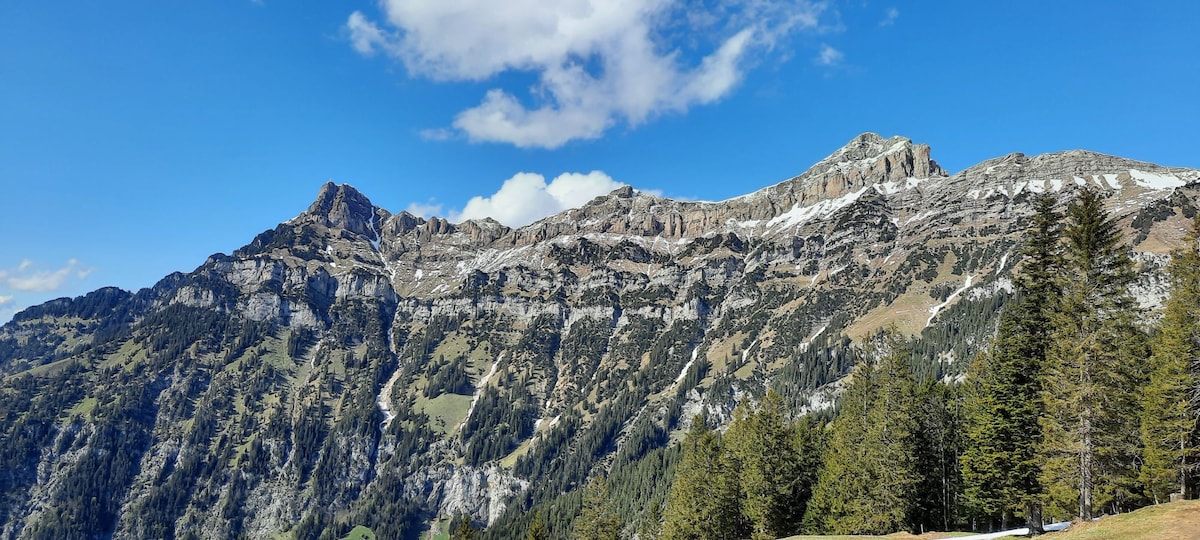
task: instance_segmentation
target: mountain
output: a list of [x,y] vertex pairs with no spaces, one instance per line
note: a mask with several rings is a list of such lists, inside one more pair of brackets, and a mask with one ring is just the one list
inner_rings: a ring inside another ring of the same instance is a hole
[[388,212],[348,185],[325,184],[311,207],[229,255],[214,254],[193,272],[173,274],[137,293],[108,288],[26,309],[0,329],[0,538],[125,538],[336,537],[362,524],[383,538],[410,537],[462,513],[500,538],[531,504],[559,501],[562,513],[579,506],[578,488],[599,471],[643,480],[620,508],[631,524],[665,494],[681,421],[701,411],[727,422],[736,403],[776,388],[797,413],[827,413],[855,359],[855,343],[890,325],[913,337],[924,375],[952,383],[991,333],[1020,265],[1016,247],[1037,193],[1054,192],[1063,204],[1085,187],[1105,191],[1141,266],[1138,299],[1153,310],[1165,295],[1163,265],[1200,203],[1200,173],[1082,151],[997,157],[951,176],[931,158],[929,146],[865,133],[794,178],[720,203],[674,201],[624,187],[577,208],[514,230],[489,219],[456,223]]

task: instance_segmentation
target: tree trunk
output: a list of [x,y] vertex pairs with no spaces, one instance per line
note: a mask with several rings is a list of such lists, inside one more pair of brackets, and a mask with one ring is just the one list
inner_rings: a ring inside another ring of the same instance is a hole
[[1180,487],[1179,492],[1182,498],[1186,499],[1186,475],[1187,467],[1186,463],[1187,449],[1187,441],[1188,437],[1186,432],[1182,432],[1180,435],[1180,447],[1181,451],[1180,460],[1180,475],[1179,479],[1180,483]]
[[1031,501],[1027,501],[1025,505],[1025,513],[1026,525],[1029,529],[1031,535],[1043,534],[1045,532],[1043,527],[1042,518],[1041,506],[1035,502]]
[[1090,520],[1092,516],[1093,502],[1093,465],[1094,461],[1091,419],[1089,411],[1085,408],[1081,426],[1082,436],[1080,455],[1080,494],[1079,498],[1080,510],[1080,517],[1085,520]]

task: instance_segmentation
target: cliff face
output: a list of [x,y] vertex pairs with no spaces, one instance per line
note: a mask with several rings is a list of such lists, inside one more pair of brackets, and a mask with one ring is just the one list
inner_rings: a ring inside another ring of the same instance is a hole
[[1086,186],[1105,191],[1143,267],[1139,297],[1152,309],[1163,296],[1162,266],[1166,252],[1178,243],[1200,196],[1200,173],[1078,151],[1031,157],[1011,153],[950,176],[932,160],[927,146],[865,133],[793,179],[722,202],[677,202],[623,188],[580,207],[515,230],[489,220],[455,223],[386,212],[351,187],[326,184],[308,210],[229,255],[214,256],[190,274],[175,274],[138,293],[108,289],[31,308],[0,329],[0,434],[0,538],[49,537],[66,532],[124,538],[309,536],[324,528],[364,523],[386,538],[412,534],[439,517],[465,512],[482,525],[503,518],[507,508],[552,497],[584,484],[590,472],[639,459],[667,441],[682,419],[701,410],[726,419],[737,401],[775,387],[800,412],[828,407],[853,357],[853,342],[891,323],[918,339],[928,375],[950,381],[991,333],[996,312],[1010,294],[1018,240],[1036,193],[1055,192],[1064,203]]

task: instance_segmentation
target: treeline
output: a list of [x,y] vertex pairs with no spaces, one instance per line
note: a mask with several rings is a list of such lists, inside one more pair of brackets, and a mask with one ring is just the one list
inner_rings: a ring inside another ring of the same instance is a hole
[[1158,327],[1149,327],[1130,289],[1136,280],[1135,266],[1115,220],[1103,210],[1103,198],[1087,189],[1059,215],[1051,197],[1037,200],[1037,213],[1025,240],[1025,261],[1018,283],[1020,298],[1002,317],[993,345],[976,359],[968,373],[965,436],[968,448],[962,459],[966,500],[974,511],[1004,523],[1015,517],[1037,529],[1045,519],[1091,518],[1098,513],[1116,513],[1167,500],[1172,492],[1194,498],[1200,399],[1200,252],[1197,245],[1200,220],[1196,221],[1184,247],[1174,253],[1168,268],[1172,286]]

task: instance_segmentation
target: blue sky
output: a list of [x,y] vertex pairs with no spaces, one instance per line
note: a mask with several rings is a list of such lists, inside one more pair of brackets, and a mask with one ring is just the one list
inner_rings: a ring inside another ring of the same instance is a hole
[[1082,148],[1174,166],[1200,167],[1200,38],[1200,5],[1193,2],[927,2],[723,0],[509,0],[287,1],[282,0],[46,2],[0,2],[0,322],[26,306],[108,285],[139,289],[174,271],[191,271],[211,253],[230,251],[307,207],[325,180],[354,184],[378,205],[461,218],[490,214],[519,223],[623,183],[677,197],[717,200],[749,192],[797,174],[862,131],[901,135],[932,145],[934,158],[951,172],[1008,152],[1036,153]]

